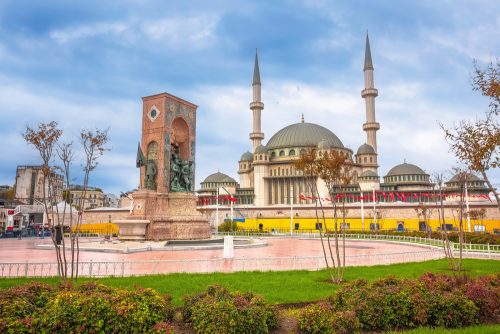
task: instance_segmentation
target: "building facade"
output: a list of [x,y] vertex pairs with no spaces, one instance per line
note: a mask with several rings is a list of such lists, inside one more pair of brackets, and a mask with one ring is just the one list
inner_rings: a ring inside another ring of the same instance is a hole
[[364,124],[360,124],[366,136],[364,141],[355,152],[345,146],[339,137],[325,126],[306,122],[302,114],[300,122],[286,126],[277,132],[265,143],[261,125],[264,106],[261,96],[262,83],[258,55],[255,55],[252,88],[253,98],[250,104],[252,116],[252,131],[250,135],[251,150],[243,153],[238,162],[239,183],[227,175],[219,172],[212,174],[201,183],[198,202],[199,206],[215,205],[217,190],[222,184],[231,185],[237,206],[261,208],[281,206],[309,206],[318,199],[325,202],[340,201],[344,195],[330,192],[321,178],[306,175],[295,167],[295,162],[306,152],[313,150],[319,155],[325,152],[337,151],[344,154],[351,167],[352,177],[344,199],[348,203],[370,202],[379,203],[437,203],[441,197],[446,202],[456,201],[458,194],[464,186],[468,189],[469,200],[477,202],[489,202],[488,191],[483,180],[468,173],[466,180],[456,175],[444,184],[440,191],[432,181],[430,175],[417,165],[405,162],[389,169],[386,175],[380,177],[378,160],[377,133],[381,127],[376,118],[375,100],[378,94],[374,78],[374,70],[369,39],[367,34],[366,39],[363,71],[364,75],[364,87],[360,93],[365,102]]

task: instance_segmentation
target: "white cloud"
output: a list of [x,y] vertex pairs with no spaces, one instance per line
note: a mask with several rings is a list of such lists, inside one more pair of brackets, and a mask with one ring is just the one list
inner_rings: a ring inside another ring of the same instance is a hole
[[208,46],[215,42],[217,38],[215,30],[219,21],[219,16],[210,14],[199,14],[191,16],[172,16],[159,19],[131,19],[114,22],[98,22],[83,24],[77,26],[65,27],[53,30],[49,32],[50,38],[61,44],[65,44],[75,42],[84,39],[110,35],[118,42],[133,43],[141,42],[145,39],[151,40],[156,42],[161,41],[161,44],[173,48],[200,48]]

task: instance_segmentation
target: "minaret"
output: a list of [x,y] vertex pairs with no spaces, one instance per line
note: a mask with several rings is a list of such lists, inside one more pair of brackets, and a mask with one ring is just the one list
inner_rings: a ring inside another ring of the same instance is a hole
[[377,152],[377,147],[376,132],[380,127],[379,123],[376,122],[375,115],[375,99],[378,95],[378,90],[374,86],[374,77],[373,72],[374,70],[372,62],[368,33],[367,32],[366,39],[365,55],[364,68],[364,73],[365,89],[361,91],[361,96],[365,99],[366,111],[366,123],[363,124],[363,129],[367,134],[367,143],[374,148],[375,152]]
[[264,108],[264,105],[261,101],[261,88],[260,73],[259,68],[257,51],[256,50],[254,69],[252,87],[253,85],[253,102],[250,103],[250,108],[253,113],[253,130],[250,134],[250,138],[253,146],[252,153],[256,151],[255,150],[261,143],[264,138],[264,135],[261,131],[261,112]]

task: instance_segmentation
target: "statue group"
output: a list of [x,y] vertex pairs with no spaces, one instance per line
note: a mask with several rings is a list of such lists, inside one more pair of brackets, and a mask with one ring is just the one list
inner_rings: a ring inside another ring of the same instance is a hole
[[170,179],[170,191],[175,192],[188,192],[193,191],[193,183],[194,165],[192,161],[180,159],[178,153],[174,151],[171,158]]

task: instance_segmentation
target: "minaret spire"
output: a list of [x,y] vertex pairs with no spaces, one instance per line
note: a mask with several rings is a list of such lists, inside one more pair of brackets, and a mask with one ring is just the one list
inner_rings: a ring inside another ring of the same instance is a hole
[[374,77],[373,72],[374,72],[369,41],[368,33],[367,31],[366,40],[365,52],[364,71],[364,75],[365,89],[362,90],[361,95],[365,100],[366,112],[366,121],[363,125],[363,129],[367,135],[367,143],[374,148],[375,152],[377,152],[377,148],[376,131],[380,130],[380,125],[376,122],[375,113],[375,99],[378,95],[378,90],[374,86]]
[[375,69],[373,67],[371,53],[369,40],[368,33],[367,31],[366,37],[365,56],[364,66],[364,70],[371,69],[371,70]]
[[252,85],[253,89],[253,102],[250,103],[250,108],[253,113],[253,130],[250,134],[250,139],[252,140],[253,152],[255,152],[256,147],[259,146],[264,138],[264,135],[261,131],[261,112],[264,108],[264,105],[261,101],[261,86],[260,73],[258,59],[258,51],[256,50],[254,66],[253,81]]

